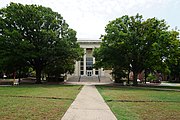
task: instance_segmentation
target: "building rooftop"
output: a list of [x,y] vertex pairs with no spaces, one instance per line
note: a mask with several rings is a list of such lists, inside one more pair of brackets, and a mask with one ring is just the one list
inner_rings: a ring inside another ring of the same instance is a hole
[[93,39],[83,38],[85,39],[81,38],[77,40],[77,42],[82,43],[101,43],[102,41],[103,40],[97,39]]

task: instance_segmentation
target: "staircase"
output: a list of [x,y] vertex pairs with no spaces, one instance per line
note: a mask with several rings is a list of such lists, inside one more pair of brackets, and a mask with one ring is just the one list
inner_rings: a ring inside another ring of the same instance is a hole
[[82,76],[80,80],[80,82],[99,82],[99,80],[97,76]]
[[82,76],[81,75],[80,80],[78,76],[69,76],[67,82],[87,82],[100,83],[98,82],[103,83],[108,83],[113,81],[110,79],[110,77],[102,76],[101,77],[95,76]]

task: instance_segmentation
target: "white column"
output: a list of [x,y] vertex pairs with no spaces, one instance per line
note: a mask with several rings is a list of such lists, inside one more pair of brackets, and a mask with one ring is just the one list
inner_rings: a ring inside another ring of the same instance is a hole
[[[95,57],[93,57],[93,64],[95,64]],[[95,69],[93,69],[93,77],[95,74]]]
[[78,73],[77,71],[78,75],[76,76],[80,76],[80,70],[81,72],[80,67],[80,61],[78,61]]
[[75,66],[75,73],[74,71],[75,76],[78,76],[79,72],[79,66],[78,61],[76,61]]
[[86,48],[84,48],[84,75],[86,75]]

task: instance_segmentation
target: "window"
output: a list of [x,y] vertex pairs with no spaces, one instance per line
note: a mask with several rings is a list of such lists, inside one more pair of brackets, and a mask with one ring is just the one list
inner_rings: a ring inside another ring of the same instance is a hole
[[84,64],[83,60],[82,62],[81,60],[80,65],[83,66]]
[[90,67],[86,67],[86,70],[92,70],[94,68]]
[[95,71],[95,75],[98,75],[99,71]]
[[84,71],[81,71],[80,74],[83,75],[84,73]]
[[86,60],[86,69],[88,70],[92,70],[93,68],[93,57],[87,57]]
[[87,56],[86,61],[93,61],[93,57],[88,57]]
[[84,68],[85,67],[81,66],[80,70],[83,70]]

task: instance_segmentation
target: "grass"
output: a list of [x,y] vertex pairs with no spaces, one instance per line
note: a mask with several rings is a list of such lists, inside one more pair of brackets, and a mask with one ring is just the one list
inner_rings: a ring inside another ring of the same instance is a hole
[[76,86],[68,85],[70,86],[64,85],[25,85],[21,86],[3,87],[0,87],[0,119],[3,120],[11,119],[12,120],[22,120],[26,119],[37,120],[52,120],[57,120],[61,119],[64,114],[67,110],[70,105],[76,97],[77,95],[80,91],[82,86]]
[[[161,89],[168,88],[168,89],[172,88],[173,89],[172,87],[164,87],[162,88],[158,87],[158,90],[150,87],[146,88],[138,87],[123,87],[101,86],[97,86],[98,89],[101,94],[113,112],[116,116],[118,120],[180,120],[180,92],[175,91],[159,90]],[[177,89],[177,88],[178,87],[174,88]]]

